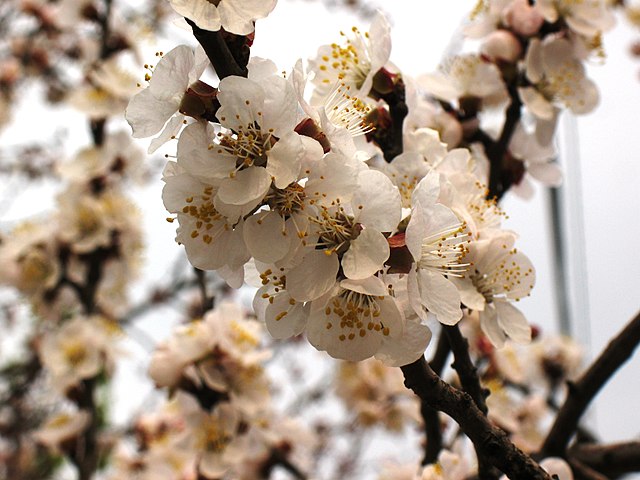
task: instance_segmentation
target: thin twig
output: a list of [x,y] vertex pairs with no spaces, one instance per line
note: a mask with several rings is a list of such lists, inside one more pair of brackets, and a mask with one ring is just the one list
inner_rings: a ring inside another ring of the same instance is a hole
[[576,430],[580,419],[590,403],[604,385],[614,374],[632,355],[635,349],[640,342],[640,311],[615,338],[610,342],[606,348],[583,375],[574,383],[569,383],[569,390],[568,395],[558,414],[541,450],[543,456],[563,456],[571,438]]

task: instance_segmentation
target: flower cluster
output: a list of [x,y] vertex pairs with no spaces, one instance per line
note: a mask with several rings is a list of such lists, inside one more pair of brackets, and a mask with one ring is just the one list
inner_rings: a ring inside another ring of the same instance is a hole
[[391,432],[399,432],[408,424],[419,421],[419,406],[415,397],[410,394],[404,386],[401,372],[397,369],[390,368],[375,359],[371,359],[360,362],[340,362],[336,376],[336,393],[343,401],[349,412],[353,412],[359,425],[366,427],[382,426]]
[[280,416],[273,408],[269,400],[270,385],[262,365],[271,353],[260,344],[262,326],[254,320],[249,319],[241,308],[231,303],[223,303],[203,318],[179,327],[169,339],[157,348],[151,361],[149,374],[159,387],[170,387],[171,400],[154,413],[142,416],[136,426],[140,450],[137,454],[127,451],[124,442],[119,450],[117,464],[108,478],[114,479],[135,477],[140,479],[167,478],[231,478],[248,479],[259,478],[264,473],[287,457],[297,465],[305,465],[309,449],[313,446],[313,436],[302,425],[290,418]]
[[[500,230],[501,213],[493,201],[487,201],[481,160],[465,149],[449,150],[434,131],[423,126],[405,132],[405,149],[400,155],[380,165],[380,150],[366,139],[389,107],[380,99],[403,80],[386,69],[390,52],[389,27],[379,14],[368,33],[354,27],[342,45],[323,46],[310,64],[314,90],[310,102],[303,97],[308,78],[301,61],[286,78],[270,60],[250,59],[248,78],[229,76],[220,81],[216,91],[215,123],[198,116],[178,133],[177,160],[168,164],[164,173],[163,203],[179,224],[176,240],[185,246],[191,264],[203,270],[217,270],[231,285],[240,286],[248,264],[260,277],[254,307],[274,338],[286,338],[305,332],[311,344],[337,358],[355,361],[375,356],[391,365],[405,365],[423,354],[431,334],[424,323],[431,314],[444,324],[455,325],[462,317],[461,305],[483,312],[483,326],[497,345],[507,337],[524,342],[529,341],[529,324],[511,302],[528,295],[536,278],[528,258],[514,249],[515,234]],[[147,87],[133,98],[126,113],[136,135],[147,136],[159,131],[191,93],[204,67],[192,50],[181,45],[167,54],[158,63]],[[183,118],[169,125],[174,136],[183,124]],[[157,121],[150,115],[165,112]]]
[[[184,246],[190,261],[197,268],[217,271],[233,286],[240,286],[245,278],[259,287],[253,306],[274,338],[287,338],[305,332],[311,344],[337,358],[354,361],[374,356],[393,366],[412,362],[424,352],[431,335],[426,323],[430,315],[450,326],[462,319],[461,306],[482,311],[482,325],[496,344],[502,344],[507,336],[520,343],[529,341],[529,325],[512,303],[528,295],[536,279],[528,258],[514,248],[515,235],[500,228],[501,211],[486,195],[483,158],[464,148],[449,150],[433,129],[417,125],[403,133],[405,148],[400,155],[381,163],[383,143],[375,140],[384,129],[382,119],[392,108],[384,95],[404,85],[401,75],[387,70],[390,51],[389,28],[382,14],[376,17],[369,33],[354,27],[341,44],[320,47],[307,75],[301,62],[284,78],[272,61],[252,57],[248,66],[248,77],[228,76],[215,89],[215,122],[197,114],[170,124],[172,136],[177,136],[177,160],[169,162],[164,172],[163,202],[178,225],[176,241]],[[181,46],[164,55],[156,67],[148,87],[133,97],[126,115],[138,137],[156,133],[195,90],[204,65],[190,48]],[[314,89],[309,101],[304,95],[308,74]]]

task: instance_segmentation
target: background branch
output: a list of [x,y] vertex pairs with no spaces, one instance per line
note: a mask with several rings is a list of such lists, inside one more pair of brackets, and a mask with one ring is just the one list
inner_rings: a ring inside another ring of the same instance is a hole
[[569,383],[569,390],[568,395],[558,414],[541,450],[543,456],[563,456],[571,438],[576,430],[580,419],[593,398],[620,367],[624,363],[629,359],[640,341],[640,311],[621,332],[614,338],[586,372],[574,383]]
[[627,473],[640,471],[640,441],[632,441],[605,445],[593,444],[582,444],[573,446],[568,453],[569,457],[577,460],[583,464],[606,475],[608,478],[616,478]]

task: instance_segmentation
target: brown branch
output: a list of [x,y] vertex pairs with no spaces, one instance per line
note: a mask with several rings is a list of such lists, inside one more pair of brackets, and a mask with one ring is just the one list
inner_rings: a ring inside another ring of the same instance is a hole
[[89,412],[91,416],[90,422],[86,429],[78,438],[76,442],[76,447],[70,454],[70,459],[77,469],[78,473],[78,480],[90,480],[98,469],[100,458],[100,454],[98,442],[98,435],[101,427],[98,410],[98,406],[95,401],[96,378],[90,378],[80,383],[76,390],[72,393],[73,399],[79,410],[83,410]]
[[388,76],[388,81],[394,83],[385,92],[376,91],[374,87],[370,93],[371,97],[384,100],[387,104],[389,109],[387,113],[379,109],[374,111],[380,118],[372,122],[376,129],[366,136],[367,138],[374,141],[382,151],[385,161],[389,163],[397,156],[403,152],[403,127],[404,121],[408,113],[408,107],[406,103],[405,86],[401,77],[390,74],[382,68],[377,75]]
[[571,467],[572,471],[574,475],[574,480],[610,480],[605,476],[579,461],[569,457],[568,461]]
[[458,325],[452,326],[443,325],[443,331],[449,340],[449,344],[454,355],[454,362],[452,366],[457,373],[464,391],[470,395],[482,413],[486,415],[488,411],[485,400],[488,392],[482,388],[477,370],[470,357],[469,352],[469,345],[467,339],[463,337],[459,329]]
[[197,281],[196,282],[198,286],[200,292],[201,302],[201,311],[200,315],[202,316],[208,311],[213,309],[215,305],[215,295],[210,295],[207,290],[207,280],[205,271],[194,267],[194,271],[196,276]]
[[429,362],[430,367],[436,374],[440,376],[445,366],[449,356],[451,350],[447,336],[441,327],[441,329],[436,348],[431,360]]
[[[442,435],[442,427],[439,412],[431,407],[426,402],[421,402],[421,415],[423,419],[425,437],[424,454],[421,464],[425,465],[436,462],[443,446]],[[436,349],[429,364],[434,373],[440,375],[446,363],[450,353],[450,347],[447,337],[441,328]]]
[[405,385],[416,393],[422,402],[451,416],[460,426],[462,430],[470,439],[479,455],[483,460],[499,469],[513,479],[542,480],[551,480],[550,476],[536,463],[527,455],[516,447],[509,439],[505,432],[489,422],[487,418],[478,408],[471,397],[467,394],[452,387],[437,376],[429,366],[423,356],[422,357],[414,363],[401,367],[405,377]]
[[563,456],[571,438],[578,427],[578,423],[591,401],[605,384],[620,367],[624,363],[631,357],[635,349],[640,342],[640,311],[615,338],[610,342],[606,348],[583,375],[574,383],[569,383],[569,390],[568,395],[558,414],[541,450],[544,457],[551,456]]
[[438,411],[430,406],[425,402],[421,402],[421,414],[424,424],[425,440],[424,455],[421,464],[426,465],[436,462],[443,447],[442,436],[442,430],[439,413]]
[[[192,28],[194,36],[203,48],[215,70],[220,80],[228,76],[233,75],[247,77],[248,75],[247,65],[249,57],[247,42],[246,37],[230,34],[222,30],[216,31],[210,31],[199,28],[192,20],[185,18],[187,22]],[[227,39],[232,40],[228,42]]]
[[273,470],[277,467],[281,467],[298,480],[307,480],[308,476],[299,468],[289,460],[288,455],[292,447],[287,444],[279,446],[276,446],[271,449],[270,455],[261,469],[262,478],[269,478]]
[[[463,390],[469,394],[481,412],[486,416],[488,411],[485,399],[489,392],[482,388],[476,367],[471,359],[469,352],[469,345],[467,339],[463,337],[459,329],[458,325],[452,326],[443,325],[443,331],[449,340],[449,344],[454,355],[454,362],[452,366],[456,371],[460,380]],[[478,451],[478,464],[479,476],[483,479],[498,479],[500,474],[488,465]]]
[[514,132],[520,120],[522,103],[517,90],[517,85],[509,85],[508,91],[511,98],[511,102],[506,112],[506,117],[501,134],[497,141],[485,146],[486,153],[490,161],[489,188],[488,198],[495,198],[500,199],[506,193],[513,183],[517,183],[520,179],[525,170],[512,172],[513,166],[518,165],[522,167],[521,162],[511,158],[508,154],[508,147]]
[[569,449],[568,456],[577,460],[590,468],[600,472],[611,478],[616,478],[621,475],[632,472],[636,472],[640,471],[640,441],[632,441],[605,445],[595,444],[583,444],[575,445]]

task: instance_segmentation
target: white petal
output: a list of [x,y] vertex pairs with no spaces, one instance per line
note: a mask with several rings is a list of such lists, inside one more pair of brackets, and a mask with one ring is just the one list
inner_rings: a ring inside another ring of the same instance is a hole
[[274,179],[274,183],[277,188],[283,189],[298,179],[298,175],[300,171],[302,158],[304,154],[304,147],[299,135],[294,132],[290,133],[279,139],[268,153],[268,159],[266,169]]
[[340,282],[340,287],[360,293],[368,295],[379,296],[385,296],[389,294],[386,286],[380,277],[372,276],[367,278],[358,280],[352,279],[345,279]]
[[253,21],[265,17],[272,11],[276,4],[276,0],[224,0],[218,4],[219,11],[223,28],[228,31],[240,35],[247,35],[254,31]]
[[264,90],[260,85],[244,77],[232,76],[228,76],[220,82],[217,98],[221,105],[216,114],[221,124],[236,131],[246,128],[256,122],[260,123],[258,113],[263,108],[265,95]]
[[423,304],[427,307],[430,312],[434,314],[441,323],[448,325],[455,325],[462,317],[462,312],[460,306],[460,295],[453,283],[442,275],[426,270],[419,269],[418,276]]
[[449,101],[456,101],[462,93],[451,81],[449,77],[439,72],[434,73],[424,74],[417,78],[418,84],[424,89],[438,98]]
[[480,312],[480,325],[482,330],[496,348],[501,348],[504,344],[506,340],[506,337],[502,329],[498,324],[497,312],[493,305],[494,304],[489,304],[485,310]]
[[412,195],[412,205],[419,202],[426,206],[435,204],[440,194],[440,174],[435,169],[431,169],[427,174],[417,185]]
[[281,138],[285,135],[293,131],[297,123],[298,107],[298,100],[294,89],[290,82],[278,75],[275,75],[262,79],[260,83],[265,93],[265,97],[264,104],[262,108],[262,119],[261,124],[263,130],[270,129],[276,137]]
[[320,297],[331,289],[336,284],[336,278],[339,268],[339,261],[336,254],[326,255],[323,250],[311,250],[304,257],[300,264],[290,270],[287,274],[287,284],[286,288],[292,298],[298,301],[310,301]]
[[271,184],[271,177],[265,168],[257,167],[250,167],[238,172],[233,178],[229,178],[222,182],[218,192],[218,196],[222,202],[232,205],[242,205],[263,198],[266,194]]
[[175,98],[178,95],[183,96],[189,85],[189,74],[194,66],[194,55],[191,48],[184,45],[180,45],[164,55],[157,65],[149,82],[149,89],[156,98],[167,100]]
[[412,269],[409,273],[407,280],[407,291],[411,308],[418,316],[422,321],[426,321],[428,317],[428,313],[423,304],[420,291],[416,269]]
[[251,216],[245,221],[244,230],[244,240],[251,254],[256,260],[267,263],[274,263],[283,258],[288,253],[290,242],[289,237],[284,235],[285,229],[285,221],[278,213],[270,211],[260,211]]
[[248,69],[248,78],[253,81],[258,83],[262,80],[270,76],[278,74],[278,69],[276,64],[272,60],[254,56],[252,56],[247,67]]
[[548,101],[533,87],[526,87],[524,88],[518,88],[518,90],[521,100],[533,115],[544,120],[549,120],[553,118],[555,114],[555,107]]
[[361,361],[374,355],[379,348],[382,342],[382,335],[375,333],[369,333],[363,338],[357,336],[350,340],[347,339],[339,340],[343,330],[338,327],[340,320],[334,316],[327,316],[323,310],[318,310],[311,313],[307,327],[307,340],[318,350],[325,351],[334,358],[350,361]]
[[344,255],[342,259],[342,265],[344,273],[349,279],[363,279],[369,277],[382,268],[385,261],[389,258],[390,250],[386,237],[381,233],[375,230],[367,228],[360,232],[359,236],[351,243],[349,249]]
[[390,232],[396,229],[401,219],[402,213],[401,197],[399,191],[385,174],[379,171],[367,169],[362,171],[358,176],[359,187],[354,194],[352,201],[356,213],[356,221],[381,232]]
[[422,356],[430,342],[432,336],[431,329],[415,320],[407,320],[405,324],[404,333],[400,339],[384,339],[380,349],[375,353],[375,358],[389,366],[396,367],[406,365],[415,361]]
[[302,303],[295,302],[292,306],[290,302],[291,298],[286,292],[282,292],[275,296],[273,303],[269,303],[266,309],[265,316],[267,329],[272,337],[278,339],[283,339],[298,335],[304,331],[309,316],[310,304],[305,307]]
[[226,265],[216,270],[218,274],[222,277],[231,288],[238,289],[242,287],[244,283],[244,266],[232,267]]
[[221,147],[214,144],[214,149],[209,149],[214,135],[213,128],[208,122],[195,122],[184,129],[179,139],[177,151],[178,163],[191,174],[205,180],[203,181],[227,178],[231,172],[235,171],[236,163],[236,157],[228,153]]
[[485,309],[486,300],[482,294],[477,290],[472,281],[468,278],[460,279],[462,278],[452,278],[450,281],[456,286],[459,292],[461,302],[467,307],[473,310],[481,311]]
[[521,311],[508,302],[498,301],[494,302],[498,317],[498,324],[511,339],[517,343],[524,344],[530,343],[531,339],[531,328],[524,315]]
[[184,119],[183,115],[174,115],[169,121],[164,128],[159,136],[153,139],[150,144],[147,151],[148,154],[153,154],[158,148],[177,136],[183,124]]
[[542,58],[542,48],[540,40],[536,38],[531,40],[525,57],[526,67],[526,74],[528,79],[533,83],[537,83],[542,80],[544,73]]
[[205,0],[170,0],[171,5],[177,13],[194,21],[198,27],[206,30],[215,31],[219,30],[221,26],[220,15],[216,6],[212,3]]
[[590,112],[598,105],[600,96],[598,88],[594,82],[586,78],[575,87],[576,89],[575,93],[564,100],[567,106],[574,114],[585,114]]
[[133,96],[126,109],[125,116],[133,131],[134,138],[143,138],[151,136],[157,133],[162,129],[169,118],[178,111],[179,102],[159,99],[153,95],[149,88],[146,89]]

